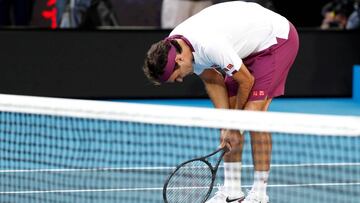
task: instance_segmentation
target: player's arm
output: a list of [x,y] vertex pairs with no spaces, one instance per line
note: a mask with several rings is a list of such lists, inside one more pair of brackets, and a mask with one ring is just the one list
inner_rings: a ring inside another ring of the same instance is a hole
[[236,100],[235,109],[243,109],[247,101],[252,88],[254,83],[254,78],[247,68],[244,64],[242,64],[240,69],[235,73],[232,75],[233,79],[237,81],[238,83],[238,91],[236,96]]
[[204,83],[207,92],[212,102],[216,108],[223,108],[227,109],[229,108],[229,104],[226,87],[224,81],[223,77],[220,72],[219,72],[215,69],[210,68],[212,69],[205,69],[200,75],[200,77]]
[[[206,90],[215,107],[218,108],[222,108],[229,109],[229,100],[225,83],[222,74],[215,69],[211,68],[213,69],[206,69],[200,74],[200,78],[201,78],[205,85]],[[228,129],[222,129],[221,132],[221,142],[220,146],[223,147],[227,145],[228,149],[232,149],[232,146],[238,146],[239,141],[237,136],[233,136],[235,131],[232,131]],[[226,158],[224,159],[232,161],[237,161],[237,159],[233,159],[232,155],[228,155],[224,157]],[[235,157],[239,157],[241,156],[237,156]]]
[[[225,39],[215,35],[216,40],[207,43],[205,50],[207,58],[210,62],[212,64],[223,69],[227,75],[232,77],[239,85],[239,86],[236,98],[235,109],[243,109],[246,103],[254,82],[254,78],[244,64],[242,60],[238,55],[231,44]],[[229,100],[223,78],[219,72],[214,69],[206,69],[200,76],[203,80],[205,84],[206,88],[211,99],[214,103],[216,107],[220,108],[229,107]],[[230,108],[234,108],[233,106]]]

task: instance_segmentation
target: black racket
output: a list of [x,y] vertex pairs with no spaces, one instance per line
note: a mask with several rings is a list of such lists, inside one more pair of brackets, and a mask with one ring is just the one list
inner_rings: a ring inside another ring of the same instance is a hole
[[[207,155],[202,157],[189,160],[178,165],[165,182],[163,189],[163,198],[165,203],[191,203],[203,203],[207,200],[213,189],[216,176],[219,165],[225,153],[229,151],[228,147],[223,147]],[[207,159],[219,153],[221,153],[213,167]]]

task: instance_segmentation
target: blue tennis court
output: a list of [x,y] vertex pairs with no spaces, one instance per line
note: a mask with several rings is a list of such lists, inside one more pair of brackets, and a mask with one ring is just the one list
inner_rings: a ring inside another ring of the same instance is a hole
[[[116,202],[162,202],[162,189],[164,181],[177,164],[189,159],[209,153],[217,147],[219,133],[216,129],[176,127],[169,132],[169,127],[159,125],[151,126],[128,122],[98,119],[83,119],[83,118],[2,112],[0,118],[1,139],[0,144],[1,155],[0,172],[2,183],[0,187],[0,198],[1,202]],[[273,147],[271,173],[268,190],[271,202],[284,203],[314,203],[343,201],[357,203],[360,192],[360,137],[336,136],[294,135],[273,133]],[[360,102],[350,98],[293,99],[288,98],[274,99],[269,111],[360,116]],[[157,104],[173,106],[192,106],[206,108],[213,108],[209,99],[180,99],[178,100],[126,100],[126,102],[135,103]],[[246,141],[244,146],[243,159],[242,183],[244,192],[251,187],[253,170],[249,137],[246,132]],[[223,173],[221,166],[215,183],[222,185]]]
[[[358,137],[352,138],[344,137],[334,138],[330,137],[304,136],[303,135],[297,136],[277,135],[273,137],[272,174],[284,174],[283,179],[272,180],[270,175],[269,188],[270,202],[280,202],[303,203],[305,198],[307,202],[323,202],[325,197],[332,202],[339,202],[345,199],[349,202],[358,202],[358,198],[360,194],[360,141]],[[270,107],[270,111],[281,112],[337,115],[347,115],[360,116],[360,101],[350,98],[318,98],[314,99],[306,98],[281,98],[274,99]],[[130,101],[142,103],[183,106],[194,106],[208,108],[212,108],[211,100],[206,99],[192,99],[188,100],[152,100]],[[249,138],[247,134],[243,158],[244,165],[243,176],[243,187],[250,189],[252,182],[252,164]],[[318,139],[322,139],[322,143],[331,143],[331,146],[321,146]],[[331,173],[332,178],[328,179],[329,173]],[[344,154],[343,147],[347,147]],[[271,196],[272,193],[278,196]],[[219,180],[222,179],[220,175]]]

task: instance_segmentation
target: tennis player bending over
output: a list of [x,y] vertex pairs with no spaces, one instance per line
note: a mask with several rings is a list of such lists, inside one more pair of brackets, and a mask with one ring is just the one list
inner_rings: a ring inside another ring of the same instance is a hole
[[[284,89],[287,76],[297,54],[299,45],[297,32],[293,25],[284,17],[257,4],[238,1],[214,4],[183,22],[174,29],[167,38],[152,45],[148,52],[145,60],[144,71],[148,78],[156,84],[168,82],[182,82],[185,76],[194,73],[200,76],[204,83],[208,94],[216,108],[252,110],[266,112],[273,98],[284,94]],[[221,133],[222,145],[226,144],[231,146],[231,150],[224,158],[224,184],[215,195],[207,203],[241,202],[246,203],[268,203],[269,199],[266,190],[269,175],[272,145],[270,133],[250,132],[251,136],[252,152],[254,167],[254,182],[252,188],[248,193],[245,199],[241,187],[241,160],[243,140],[243,136],[239,131],[223,129]]]

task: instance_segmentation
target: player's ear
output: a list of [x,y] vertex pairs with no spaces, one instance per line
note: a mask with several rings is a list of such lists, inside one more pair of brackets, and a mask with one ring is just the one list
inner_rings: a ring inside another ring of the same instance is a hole
[[184,60],[182,55],[181,54],[177,54],[175,58],[175,62],[178,63],[180,63]]

